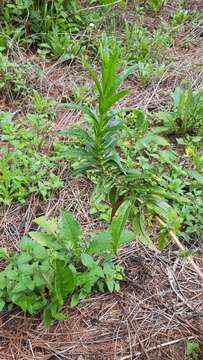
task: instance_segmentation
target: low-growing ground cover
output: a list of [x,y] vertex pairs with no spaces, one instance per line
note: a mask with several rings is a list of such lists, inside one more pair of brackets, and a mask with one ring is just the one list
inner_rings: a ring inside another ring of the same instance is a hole
[[[0,227],[1,253],[0,294],[2,313],[0,358],[5,359],[189,359],[202,359],[202,280],[191,265],[191,255],[201,273],[202,265],[203,207],[202,109],[203,105],[202,86],[202,31],[201,2],[195,1],[185,4],[175,1],[120,2],[113,4],[107,1],[63,2],[14,3],[3,1],[4,11],[1,15],[0,116]],[[180,250],[171,238],[171,231],[185,248]],[[101,71],[100,46],[103,50]],[[36,13],[42,23],[36,23]],[[43,325],[51,325],[48,331]],[[19,16],[14,18],[15,10]]]

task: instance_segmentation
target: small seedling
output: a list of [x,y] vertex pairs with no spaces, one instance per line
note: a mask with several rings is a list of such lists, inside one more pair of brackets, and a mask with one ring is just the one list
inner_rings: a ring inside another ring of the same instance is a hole
[[186,347],[185,352],[186,356],[188,356],[192,358],[190,359],[196,360],[200,359],[199,356],[199,343],[195,341],[187,341],[186,343]]

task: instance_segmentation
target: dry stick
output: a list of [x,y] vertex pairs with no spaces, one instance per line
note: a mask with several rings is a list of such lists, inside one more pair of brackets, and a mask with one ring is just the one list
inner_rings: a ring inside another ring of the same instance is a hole
[[147,111],[148,106],[156,93],[158,89],[160,84],[164,78],[164,77],[168,71],[168,68],[167,68],[161,77],[156,85],[156,86],[153,92],[152,91],[152,95],[148,98],[147,102],[144,107],[144,111]]
[[[197,264],[196,264],[191,256],[189,256],[188,259],[188,261],[193,268],[202,280],[203,280],[203,273]],[[183,251],[189,250],[188,249],[184,247],[178,238],[171,229],[169,232],[169,233],[171,237],[175,242],[179,248],[180,249]],[[157,219],[159,223],[163,226],[165,226],[165,224],[157,215]],[[141,202],[141,201],[139,198],[138,200]]]
[[87,11],[91,10],[95,10],[95,9],[108,7],[113,5],[114,6],[122,2],[122,0],[117,0],[117,1],[112,4],[113,3],[98,5],[94,6],[80,9],[79,8],[78,13]]
[[[203,273],[199,267],[194,261],[192,257],[190,257],[192,256],[188,257],[188,261],[193,268],[202,280],[203,280]],[[175,242],[179,248],[180,249],[184,251],[188,250],[182,245],[182,244],[178,238],[171,229],[169,232],[169,233],[171,237]],[[160,224],[164,226],[165,225],[163,221],[158,217],[157,218]]]
[[[183,338],[178,339],[174,340],[164,343],[158,345],[150,348],[145,350],[148,352],[150,352],[167,346],[177,343],[181,341],[187,340],[191,340],[195,338],[194,336],[189,336],[191,337],[187,337],[187,339],[183,337]],[[124,360],[131,359],[131,355],[128,355],[123,357],[119,360]],[[136,352],[134,355],[135,356],[139,356],[144,355],[140,352]]]

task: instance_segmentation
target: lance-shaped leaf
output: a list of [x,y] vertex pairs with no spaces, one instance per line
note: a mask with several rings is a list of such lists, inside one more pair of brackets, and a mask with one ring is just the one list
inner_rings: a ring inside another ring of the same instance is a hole
[[150,144],[155,144],[161,146],[168,146],[170,145],[168,141],[162,137],[155,134],[148,134],[137,141],[134,147],[136,153],[137,152],[138,152]]
[[74,290],[74,278],[72,272],[68,266],[66,266],[64,262],[59,260],[55,260],[54,273],[54,292],[58,301],[59,304],[62,305],[64,301],[64,300],[67,296],[69,294]]
[[194,170],[188,170],[188,175],[195,179],[199,184],[203,185],[203,175],[202,175],[198,172]]
[[166,222],[170,229],[172,229],[176,232],[179,229],[180,225],[180,220],[175,209],[171,207],[168,203],[161,198],[155,195],[152,195],[148,197],[146,201],[147,207],[154,211],[156,214]]
[[120,244],[121,236],[123,230],[126,223],[127,222],[130,211],[131,205],[131,200],[125,200],[118,209],[114,217],[110,226],[109,225],[109,230],[112,236],[112,248],[115,254],[117,253],[118,248]]
[[98,77],[97,79],[97,74],[93,71],[90,65],[86,62],[85,61],[85,66],[87,69],[89,74],[95,83],[96,86],[98,91],[101,98],[103,98],[104,94],[103,93],[103,89],[100,83]]
[[90,116],[90,118],[95,119],[93,120],[97,123],[99,120],[97,115],[96,112],[89,107],[88,106],[84,106],[77,104],[73,104],[63,103],[65,104],[60,104],[56,107],[59,109],[63,109],[78,110]]
[[42,216],[32,221],[35,223],[41,227],[41,228],[47,232],[47,234],[54,235],[52,236],[56,237],[58,232],[58,228],[56,220],[52,218],[53,219],[48,219],[44,216]]
[[133,230],[134,231],[136,240],[140,241],[142,244],[148,247],[152,250],[157,251],[157,249],[156,247],[150,238],[145,228],[145,221],[144,212],[142,209],[138,209],[134,207],[133,206],[131,218],[132,222]]
[[113,93],[122,85],[126,78],[136,70],[136,64],[134,67],[134,65],[122,71],[121,73],[116,76],[114,80],[110,85],[107,92],[106,96],[111,95],[109,94]]
[[31,231],[30,233],[29,231],[29,236],[35,241],[39,244],[45,247],[52,249],[60,249],[60,244],[54,240],[56,239],[51,235],[45,232],[37,232]]
[[110,108],[112,106],[117,102],[128,94],[128,89],[121,91],[114,95],[110,96],[107,98],[105,98],[105,101],[101,104],[100,105],[100,112],[102,115],[106,113]]
[[81,230],[80,225],[75,219],[71,213],[64,209],[61,209],[60,218],[60,222],[59,226],[60,230],[59,235],[60,239],[64,241],[67,245],[69,247],[76,247],[82,235],[82,231]]
[[94,145],[94,140],[89,134],[87,130],[77,127],[71,127],[71,128],[63,130],[60,134],[64,136],[73,137],[77,138],[81,143],[88,145],[93,147]]

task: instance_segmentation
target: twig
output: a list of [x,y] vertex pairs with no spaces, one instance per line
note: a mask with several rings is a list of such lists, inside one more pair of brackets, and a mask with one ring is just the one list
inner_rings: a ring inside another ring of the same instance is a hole
[[112,4],[113,3],[98,5],[94,6],[80,9],[79,8],[78,13],[81,12],[93,10],[101,8],[109,7],[110,6],[114,6],[120,4],[122,1],[123,0],[119,0],[117,1]]
[[144,111],[147,111],[148,106],[156,93],[158,89],[160,84],[164,78],[164,77],[168,71],[168,68],[167,68],[161,77],[156,85],[156,86],[150,97],[148,98],[147,102],[144,107]]
[[[193,268],[202,280],[203,280],[203,273],[197,264],[196,264],[191,256],[189,256],[188,259],[188,261]],[[169,232],[169,233],[171,237],[175,242],[179,248],[180,249],[183,251],[186,251],[187,249],[188,248],[184,247],[178,238],[171,229]],[[165,225],[163,221],[158,217],[157,218],[160,224],[164,226]]]
[[[177,343],[186,339],[186,338],[183,337],[175,340],[174,340],[154,346],[148,349],[145,349],[146,352],[150,352],[167,346]],[[123,357],[119,360],[127,360],[131,358],[131,355],[128,355]],[[133,355],[136,356],[140,356],[144,354],[141,352],[137,352]],[[189,336],[191,337],[187,337],[187,340],[191,340],[195,338],[194,336]]]
[[190,310],[194,311],[194,309],[186,300],[180,293],[176,288],[174,284],[176,281],[175,282],[175,277],[170,268],[170,267],[167,268],[168,272],[168,276],[169,282],[171,286],[172,290],[173,290],[177,297],[178,298],[185,304],[187,305]]
[[36,360],[36,358],[33,351],[32,344],[30,340],[31,339],[28,340],[30,348],[32,354],[33,360]]

